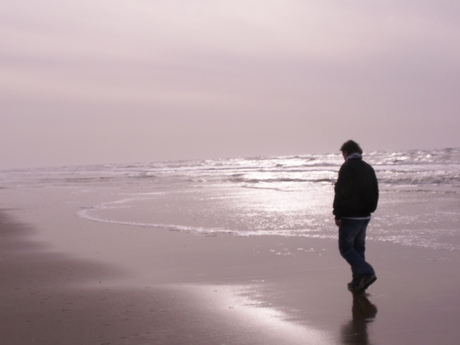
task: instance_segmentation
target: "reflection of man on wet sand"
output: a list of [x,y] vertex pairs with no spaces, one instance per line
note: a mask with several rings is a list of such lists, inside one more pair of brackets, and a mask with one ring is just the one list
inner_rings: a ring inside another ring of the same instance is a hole
[[373,322],[377,313],[377,307],[370,302],[364,294],[353,294],[352,319],[351,321],[343,326],[341,332],[342,343],[347,345],[366,345],[370,344],[368,332],[367,328],[369,323]]

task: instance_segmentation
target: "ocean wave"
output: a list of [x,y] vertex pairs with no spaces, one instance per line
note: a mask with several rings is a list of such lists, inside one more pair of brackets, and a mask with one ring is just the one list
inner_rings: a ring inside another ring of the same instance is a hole
[[[84,208],[76,214],[80,217],[92,221],[135,227],[150,228],[189,233],[200,235],[208,236],[227,235],[239,237],[249,237],[266,236],[287,237],[310,238],[314,239],[335,240],[337,239],[336,233],[315,229],[251,229],[243,230],[224,228],[211,227],[191,226],[176,224],[169,224],[149,222],[143,222],[115,220],[91,213],[109,207],[105,205],[106,206]],[[368,237],[368,241],[386,242],[404,246],[440,250],[456,251],[460,250],[460,246],[455,244],[436,241],[433,236],[424,234],[418,235],[415,233],[390,234],[380,233],[374,229],[373,235]],[[126,203],[126,200],[117,203],[120,204]]]
[[[159,184],[203,184],[215,183],[235,185],[253,185],[262,184],[275,186],[279,189],[296,184],[301,190],[309,185],[334,183],[343,160],[339,154],[304,155],[269,157],[235,158],[227,159],[174,161],[142,163],[116,164],[107,164],[84,166],[32,169],[2,171],[0,176],[5,185],[8,181],[20,183],[62,184],[69,183],[89,184],[109,179],[120,180],[125,179],[147,181]],[[440,186],[460,190],[460,148],[447,148],[438,150],[415,150],[387,152],[377,151],[364,154],[364,159],[374,166],[379,181],[388,188],[406,186],[412,187]]]

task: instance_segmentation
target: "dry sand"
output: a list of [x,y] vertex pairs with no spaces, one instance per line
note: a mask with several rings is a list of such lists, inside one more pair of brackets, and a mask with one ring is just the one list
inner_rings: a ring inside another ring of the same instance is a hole
[[[122,225],[93,222],[76,217],[79,205],[61,202],[64,194],[40,193],[9,196],[14,209],[4,210],[0,219],[0,267],[2,275],[0,321],[0,344],[12,345],[190,344],[402,344],[458,344],[460,313],[460,256],[458,252],[440,251],[374,242],[368,243],[368,260],[375,266],[379,280],[362,296],[355,296],[345,289],[350,275],[348,266],[339,255],[335,241],[305,238],[206,236],[157,229],[131,228]],[[331,232],[335,230],[331,219]]]

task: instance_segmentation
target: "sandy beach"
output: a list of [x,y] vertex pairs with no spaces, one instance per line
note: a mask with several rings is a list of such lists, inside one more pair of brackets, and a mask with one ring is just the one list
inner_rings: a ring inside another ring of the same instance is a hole
[[[75,216],[81,205],[67,188],[3,189],[1,221],[0,264],[2,275],[0,325],[2,344],[14,345],[107,344],[237,344],[457,344],[460,334],[459,328],[460,256],[458,251],[433,250],[374,241],[368,242],[368,259],[376,268],[378,280],[365,295],[355,296],[345,289],[350,275],[348,266],[339,255],[335,241],[328,239],[294,238],[276,236],[242,237],[228,235],[206,236],[162,229],[138,228],[134,230],[120,224],[94,222]],[[336,231],[331,219],[331,232]]]

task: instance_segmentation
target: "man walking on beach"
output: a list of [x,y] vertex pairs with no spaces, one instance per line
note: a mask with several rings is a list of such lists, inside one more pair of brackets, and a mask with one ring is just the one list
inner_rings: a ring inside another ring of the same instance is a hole
[[348,285],[349,290],[353,292],[363,292],[377,279],[373,267],[365,261],[365,249],[366,229],[371,217],[371,213],[375,211],[377,207],[379,195],[378,184],[374,169],[368,164],[362,160],[362,149],[356,142],[349,140],[342,145],[341,150],[343,156],[345,160],[339,171],[338,179],[335,185],[335,195],[333,205],[333,213],[335,216],[335,222],[339,229],[339,248],[341,256],[350,264],[352,272],[353,279]]

